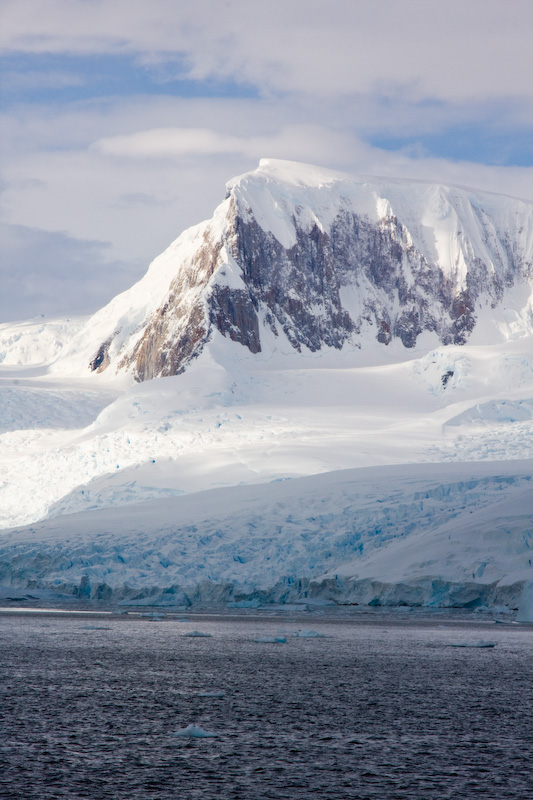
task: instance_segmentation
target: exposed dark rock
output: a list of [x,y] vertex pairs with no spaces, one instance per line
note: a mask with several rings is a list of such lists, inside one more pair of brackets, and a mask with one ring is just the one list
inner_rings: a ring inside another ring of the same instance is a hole
[[103,372],[109,364],[109,349],[112,343],[113,337],[111,337],[102,343],[97,353],[90,363],[90,367],[91,371]]
[[[317,224],[305,228],[293,217],[296,242],[286,249],[271,232],[264,230],[248,209],[234,197],[230,201],[225,232],[215,238],[209,228],[191,263],[181,264],[163,305],[147,320],[135,346],[120,357],[118,369],[132,367],[137,381],[180,373],[201,352],[213,329],[257,354],[262,350],[261,332],[266,328],[276,335],[283,333],[297,352],[305,347],[314,352],[325,346],[340,349],[348,342],[356,347],[365,329],[371,327],[379,343],[387,345],[396,337],[407,348],[414,348],[422,331],[434,332],[443,344],[465,344],[476,323],[476,308],[481,300],[495,307],[502,299],[507,288],[533,274],[532,263],[526,263],[508,234],[497,232],[483,209],[473,206],[487,251],[492,254],[490,263],[485,263],[467,241],[462,249],[464,277],[446,273],[415,246],[407,227],[393,214],[376,222],[343,207],[326,231]],[[101,345],[89,367],[100,372],[108,367],[113,336]],[[232,273],[232,281],[222,280],[226,269]],[[345,297],[352,297],[352,308]],[[303,211],[295,207],[295,216]]]
[[[218,265],[222,242],[212,243],[207,232],[203,243],[197,254],[187,268],[180,271],[169,287],[169,293],[166,301],[148,321],[143,334],[137,342],[131,354],[125,356],[118,365],[119,369],[133,366],[135,379],[139,381],[149,380],[155,377],[176,375],[182,373],[191,360],[198,356],[209,337],[209,321],[206,315],[206,302],[204,295],[206,285]],[[191,302],[191,294],[196,298]]]
[[441,380],[443,388],[445,388],[447,385],[449,381],[454,375],[454,371],[452,370],[448,370],[447,372],[442,375]]
[[257,311],[257,303],[249,292],[242,290],[232,290],[227,286],[221,286],[215,285],[212,292],[209,312],[211,322],[224,336],[228,335],[231,339],[247,347],[253,353],[261,352],[261,347]]

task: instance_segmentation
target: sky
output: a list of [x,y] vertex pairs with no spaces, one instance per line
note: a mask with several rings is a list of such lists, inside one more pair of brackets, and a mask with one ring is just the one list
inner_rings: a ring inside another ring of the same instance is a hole
[[91,313],[143,276],[150,262],[187,227],[208,218],[223,198],[226,180],[256,167],[262,157],[293,159],[358,174],[430,180],[458,184],[533,200],[533,1],[519,0],[194,0],[0,0],[0,258],[0,322]]

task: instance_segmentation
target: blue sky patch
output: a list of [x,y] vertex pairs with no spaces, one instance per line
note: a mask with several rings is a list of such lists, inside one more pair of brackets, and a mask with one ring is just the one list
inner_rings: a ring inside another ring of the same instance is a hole
[[66,55],[14,53],[0,56],[0,68],[1,106],[6,108],[16,103],[67,103],[109,96],[160,95],[188,98],[254,98],[259,96],[257,89],[250,85],[227,80],[191,80],[186,77],[187,70],[185,62],[176,58],[164,65],[143,65],[133,56],[115,55],[73,56]]

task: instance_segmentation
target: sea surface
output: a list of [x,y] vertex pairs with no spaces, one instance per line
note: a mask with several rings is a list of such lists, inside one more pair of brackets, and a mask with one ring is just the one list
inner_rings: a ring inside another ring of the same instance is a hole
[[[327,619],[327,615],[173,616],[79,616],[0,613],[0,797],[12,800],[48,800],[52,798],[86,798],[106,800],[189,800],[261,800],[268,798],[416,800],[533,798],[533,627],[461,620],[440,615],[427,619],[410,613]],[[203,732],[211,736],[179,735]]]

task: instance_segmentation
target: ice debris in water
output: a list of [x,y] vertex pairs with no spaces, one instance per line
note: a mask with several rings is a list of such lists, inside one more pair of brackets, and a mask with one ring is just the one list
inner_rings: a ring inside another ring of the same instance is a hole
[[204,692],[198,692],[197,695],[198,697],[209,698],[224,698],[225,694],[224,692],[220,691],[206,691]]
[[101,626],[87,625],[82,628],[82,630],[90,631],[101,630],[111,630],[111,628],[107,626]]
[[183,729],[181,729],[173,734],[174,736],[182,738],[214,738],[218,736],[218,734],[214,732],[208,731],[199,726],[193,724],[189,724]]
[[305,638],[326,638],[324,634],[314,630],[308,630],[304,631],[297,631],[293,633],[294,637]]
[[460,642],[452,643],[448,646],[454,647],[458,647],[467,648],[465,647],[474,648],[491,648],[495,647],[495,643],[487,641],[466,641],[464,642]]
[[260,643],[286,643],[286,637],[282,636],[264,636],[259,638],[254,639],[255,642]]
[[195,630],[187,632],[183,634],[183,636],[188,637],[195,637],[206,638],[211,637],[211,634],[203,632],[196,630]]

